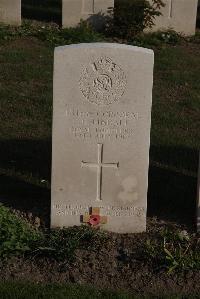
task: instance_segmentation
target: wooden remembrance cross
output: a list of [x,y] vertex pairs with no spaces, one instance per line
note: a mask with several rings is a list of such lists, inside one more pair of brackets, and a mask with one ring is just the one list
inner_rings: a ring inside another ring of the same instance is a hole
[[101,201],[102,199],[101,195],[102,185],[102,168],[113,168],[118,169],[119,165],[119,161],[118,163],[103,163],[103,144],[98,144],[98,162],[96,163],[90,162],[86,162],[82,161],[81,163],[81,167],[87,167],[91,168],[92,167],[96,167],[97,169],[97,195],[96,199],[97,201]]

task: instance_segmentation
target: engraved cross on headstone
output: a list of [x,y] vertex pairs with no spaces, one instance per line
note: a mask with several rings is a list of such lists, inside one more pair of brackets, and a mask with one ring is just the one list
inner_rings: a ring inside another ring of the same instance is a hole
[[101,196],[102,184],[102,168],[113,168],[117,169],[119,166],[119,162],[117,163],[103,163],[103,144],[98,144],[98,159],[97,163],[90,162],[86,162],[82,161],[81,163],[81,167],[97,168],[97,196],[96,200],[100,201],[101,200],[102,200]]

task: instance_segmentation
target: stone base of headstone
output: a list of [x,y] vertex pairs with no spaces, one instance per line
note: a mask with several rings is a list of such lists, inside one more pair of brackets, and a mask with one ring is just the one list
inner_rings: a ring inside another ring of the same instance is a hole
[[0,0],[0,23],[2,23],[10,25],[17,26],[21,25],[21,0]]

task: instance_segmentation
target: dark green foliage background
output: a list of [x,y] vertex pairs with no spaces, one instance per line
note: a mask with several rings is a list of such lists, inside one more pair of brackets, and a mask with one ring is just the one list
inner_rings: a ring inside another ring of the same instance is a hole
[[107,24],[106,32],[111,35],[117,36],[121,38],[126,39],[134,38],[137,34],[142,32],[146,28],[150,28],[154,23],[154,18],[160,15],[160,9],[163,5],[162,0],[153,0],[153,4],[151,4],[146,0],[116,0],[114,9],[110,9],[110,15],[111,17]]

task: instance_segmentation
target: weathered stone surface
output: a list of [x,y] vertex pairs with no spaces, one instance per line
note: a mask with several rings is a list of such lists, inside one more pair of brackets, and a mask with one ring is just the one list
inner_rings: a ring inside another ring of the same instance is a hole
[[3,23],[13,25],[21,25],[21,0],[0,0],[0,23]]
[[99,225],[105,230],[122,233],[146,231],[146,216],[150,131],[153,74],[153,51],[137,47],[115,44],[93,43],[59,47],[55,49],[54,82],[53,136],[52,187],[52,206],[51,223],[52,227],[66,227],[88,222],[92,225]]
[[105,22],[105,18],[103,18],[107,15],[108,9],[108,8],[113,7],[114,7],[114,0],[62,0],[63,5],[62,12],[62,21],[63,27],[75,27],[79,24],[81,19],[90,21],[90,23],[94,25],[97,29],[101,27],[104,23]]
[[161,11],[162,15],[156,18],[155,22],[154,20],[155,25],[150,31],[165,30],[170,28],[175,30],[176,31],[185,35],[194,35],[195,33],[196,26],[197,10],[197,6],[198,0],[163,0],[164,4],[165,2],[165,7],[161,8]]

